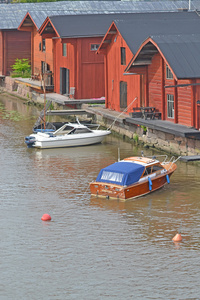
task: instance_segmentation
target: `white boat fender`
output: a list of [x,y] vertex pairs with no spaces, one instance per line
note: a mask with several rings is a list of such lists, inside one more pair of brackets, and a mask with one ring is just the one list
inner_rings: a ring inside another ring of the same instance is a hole
[[166,177],[168,185],[170,182],[169,175],[167,173]]
[[150,178],[151,177],[148,177],[149,185],[149,189],[151,192],[152,188],[152,182]]

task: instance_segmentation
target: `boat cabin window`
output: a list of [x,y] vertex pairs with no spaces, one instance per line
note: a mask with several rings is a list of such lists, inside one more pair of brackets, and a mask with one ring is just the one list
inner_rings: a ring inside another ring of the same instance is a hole
[[72,130],[74,128],[70,126],[66,126],[63,130],[63,131],[68,132]]
[[152,173],[163,169],[163,167],[159,165],[154,165],[152,168]]
[[142,176],[146,176],[150,174],[151,174],[151,167],[147,167],[145,170],[144,175]]
[[91,133],[92,131],[90,129],[86,128],[75,128],[68,134],[76,134]]
[[147,167],[144,172],[143,176],[146,176],[151,174],[155,172],[163,169],[163,167],[159,165],[152,165],[154,166]]

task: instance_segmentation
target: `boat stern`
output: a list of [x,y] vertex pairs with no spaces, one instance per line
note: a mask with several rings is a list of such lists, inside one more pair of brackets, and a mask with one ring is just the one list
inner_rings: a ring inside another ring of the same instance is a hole
[[91,195],[98,197],[103,197],[108,199],[112,198],[114,199],[118,199],[125,200],[125,194],[123,186],[114,185],[112,184],[108,184],[100,182],[96,182],[96,181],[90,183],[90,187]]
[[35,137],[30,135],[31,136],[26,136],[25,138],[25,142],[28,148],[29,148],[33,147],[36,141]]

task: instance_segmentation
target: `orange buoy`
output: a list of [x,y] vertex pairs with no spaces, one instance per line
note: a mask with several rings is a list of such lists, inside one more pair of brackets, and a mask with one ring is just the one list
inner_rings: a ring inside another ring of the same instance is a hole
[[180,233],[177,233],[173,238],[172,240],[175,242],[178,242],[182,241],[182,237]]
[[51,220],[51,216],[48,214],[43,214],[42,218],[40,219],[43,221],[50,221]]

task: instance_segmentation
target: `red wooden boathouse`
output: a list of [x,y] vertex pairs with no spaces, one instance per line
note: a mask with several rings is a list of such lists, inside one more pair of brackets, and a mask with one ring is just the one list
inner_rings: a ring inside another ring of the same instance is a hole
[[181,35],[162,35],[149,37],[141,46],[132,60],[128,69],[131,72],[137,72],[138,66],[140,66],[140,72],[143,72],[145,80],[144,81],[149,83],[146,86],[146,105],[155,107],[162,113],[162,119],[199,129],[200,127],[200,103],[199,99],[200,93],[200,61],[198,53],[200,52],[200,34],[183,34]]
[[[155,107],[156,111],[161,113],[162,119],[188,126],[199,128],[199,106],[198,102],[200,75],[200,62],[198,62],[198,34],[200,22],[199,16],[194,12],[180,12],[176,13],[162,13],[136,14],[132,20],[115,20],[110,27],[105,36],[97,52],[105,54],[105,74],[106,96],[106,103],[107,107],[118,111],[122,111],[124,107],[128,107],[136,96],[138,100],[133,104],[136,106]],[[126,53],[130,57],[130,50],[132,53],[132,60],[126,62],[127,67],[122,69],[122,63]],[[155,34],[160,44],[155,46],[154,36]],[[191,33],[195,35],[191,41],[190,37]],[[165,39],[158,39],[161,34]],[[170,35],[175,37],[170,40]],[[131,105],[128,112],[132,111]],[[148,36],[151,36],[151,40],[148,40]],[[174,58],[178,57],[179,61]]]
[[[20,24],[18,28],[18,30],[30,33],[31,37],[31,60],[32,74],[36,79],[40,79],[40,76],[47,71],[51,73],[53,73],[53,44],[51,39],[46,40],[42,38],[40,34],[38,32],[39,29],[36,23],[29,12],[28,11]],[[37,13],[40,14],[40,12]]]
[[[84,99],[104,97],[105,95],[104,78],[104,58],[102,54],[96,54],[97,50],[105,32],[112,20],[116,18],[124,19],[128,18],[132,18],[134,14],[123,14],[100,14],[96,15],[58,16],[48,17],[40,28],[39,32],[42,36],[42,38],[47,40],[49,39],[53,40],[54,71],[54,79],[55,87],[54,92],[62,94],[69,94],[70,88],[75,87],[75,99]],[[133,57],[130,55],[129,60]]]

